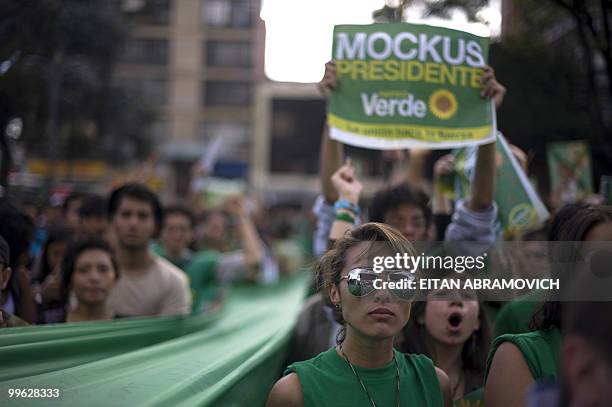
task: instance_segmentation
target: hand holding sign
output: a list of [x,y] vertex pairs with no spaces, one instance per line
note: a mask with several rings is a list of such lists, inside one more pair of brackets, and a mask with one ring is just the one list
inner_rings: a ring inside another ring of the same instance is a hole
[[325,70],[323,79],[319,82],[317,86],[319,91],[326,99],[330,96],[332,91],[336,88],[337,84],[337,80],[336,71],[335,61],[331,60],[325,64]]
[[362,190],[362,186],[355,176],[355,170],[349,157],[343,166],[341,167],[332,175],[331,180],[338,193],[340,199],[344,199],[355,204],[358,204],[360,195]]
[[333,89],[330,99],[328,118],[331,137],[344,143],[363,147],[383,150],[413,148],[417,147],[435,149],[490,143],[495,139],[496,125],[493,104],[482,98],[491,98],[499,107],[506,90],[495,79],[493,70],[485,65],[488,57],[488,39],[446,28],[402,23],[400,24],[344,25],[335,27],[333,52],[334,66],[329,66],[319,89],[326,91]]
[[492,99],[495,103],[496,109],[499,109],[503,101],[504,97],[506,93],[506,88],[497,81],[494,72],[493,68],[487,65],[484,69],[484,72],[481,78],[481,82],[483,86],[483,88],[481,92],[481,96],[485,98]]

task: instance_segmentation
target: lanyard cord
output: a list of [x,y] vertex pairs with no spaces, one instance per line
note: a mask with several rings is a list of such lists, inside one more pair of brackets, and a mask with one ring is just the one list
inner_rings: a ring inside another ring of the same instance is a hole
[[[374,400],[367,389],[364,383],[349,360],[347,356],[344,352],[341,344],[339,348],[340,351],[347,362],[353,373],[361,385],[363,389],[370,401],[372,407],[377,407],[377,406]],[[394,352],[393,354],[393,360],[395,365],[396,371],[396,403],[397,407],[400,407],[399,397],[400,393],[400,385],[399,368]]]

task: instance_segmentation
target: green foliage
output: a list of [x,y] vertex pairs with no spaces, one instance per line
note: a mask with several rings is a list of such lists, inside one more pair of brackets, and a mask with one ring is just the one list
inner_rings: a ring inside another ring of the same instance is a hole
[[[505,21],[502,42],[491,47],[491,65],[496,69],[498,78],[509,90],[499,115],[499,127],[515,143],[544,155],[545,142],[563,139],[587,139],[594,146],[595,172],[609,173],[612,169],[612,147],[609,142],[612,132],[612,72],[612,2],[599,0],[515,0],[505,4],[511,8],[509,15],[510,21]],[[480,9],[489,4],[489,0],[441,0],[425,2],[430,14],[449,18],[451,9],[462,9],[470,20],[474,21]],[[602,62],[598,69],[595,65],[596,59]]]
[[383,23],[385,22],[390,23],[404,21],[407,10],[410,6],[423,6],[425,10],[423,17],[432,16],[436,16],[442,18],[450,19],[452,11],[457,9],[465,12],[468,21],[474,22],[479,21],[477,13],[484,7],[488,5],[489,0],[400,0],[397,5],[393,5],[385,4],[383,8],[373,11],[373,21]]
[[[22,137],[29,155],[48,155],[58,148],[58,158],[103,158],[118,161],[143,157],[148,153],[148,143],[144,142],[146,127],[152,120],[152,110],[141,98],[132,97],[129,103],[120,102],[128,96],[122,90],[112,87],[112,72],[127,34],[126,23],[116,0],[3,0],[0,5],[0,63],[18,54],[17,61],[4,75],[0,75],[0,124],[12,116],[24,117],[24,133]],[[119,147],[125,143],[135,146],[128,151]],[[108,148],[100,148],[103,142]]]
[[474,22],[479,21],[477,14],[481,9],[489,4],[489,0],[445,0],[439,1],[435,0],[425,1],[427,9],[427,14],[449,19],[451,15],[451,11],[457,9],[465,12],[468,21]]

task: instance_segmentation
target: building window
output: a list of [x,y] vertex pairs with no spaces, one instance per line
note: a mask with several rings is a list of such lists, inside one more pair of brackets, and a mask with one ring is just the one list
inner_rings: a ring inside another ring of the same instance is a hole
[[270,149],[270,172],[316,174],[318,170],[319,145],[317,140],[320,136],[321,130],[325,122],[325,105],[323,101],[318,99],[296,99],[274,98],[272,102],[272,111],[270,117],[271,132]]
[[208,140],[221,137],[225,140],[231,140],[235,143],[242,143],[248,141],[249,131],[250,133],[250,127],[248,124],[236,122],[208,121],[202,124],[201,131],[204,138]]
[[213,67],[243,67],[247,68],[252,66],[252,52],[253,44],[245,42],[213,41],[209,41],[206,48],[207,65]]
[[140,97],[152,106],[164,106],[168,104],[167,80],[163,79],[139,78],[121,78],[116,81],[118,85],[124,89],[129,93],[137,97]]
[[153,65],[166,65],[168,62],[168,40],[152,39],[131,39],[126,42],[123,54],[121,58],[121,62],[128,63],[146,64]]
[[120,0],[121,9],[128,20],[133,23],[138,24],[165,25],[169,24],[170,8],[170,0]]
[[251,83],[247,82],[211,81],[207,81],[204,85],[204,104],[211,106],[245,106],[250,104],[252,96],[252,87]]
[[254,4],[253,0],[204,0],[203,13],[203,20],[206,25],[212,27],[237,28],[244,28],[251,27],[253,23],[253,12]]
[[207,121],[202,123],[201,128],[201,134],[206,143],[211,143],[218,138],[222,139],[222,143],[217,156],[221,159],[239,160],[240,161],[248,160],[249,150],[249,144],[251,128],[249,124],[229,121]]

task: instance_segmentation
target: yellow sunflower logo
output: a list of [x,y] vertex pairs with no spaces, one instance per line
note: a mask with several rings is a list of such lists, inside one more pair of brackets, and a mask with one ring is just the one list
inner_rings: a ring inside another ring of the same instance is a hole
[[436,91],[430,96],[429,101],[429,108],[432,113],[438,118],[443,120],[447,120],[454,116],[457,110],[458,104],[456,98],[453,93],[445,89],[441,89]]

